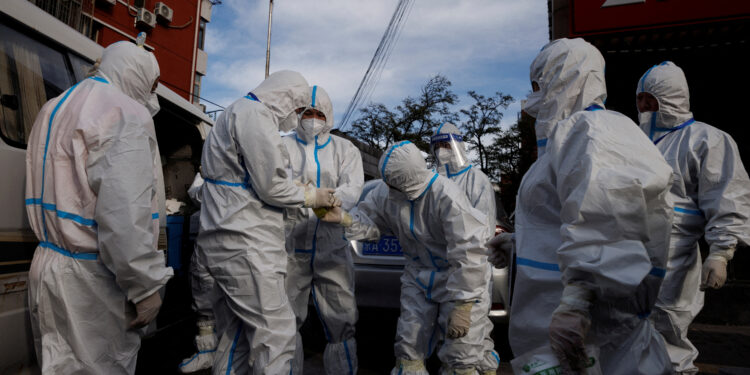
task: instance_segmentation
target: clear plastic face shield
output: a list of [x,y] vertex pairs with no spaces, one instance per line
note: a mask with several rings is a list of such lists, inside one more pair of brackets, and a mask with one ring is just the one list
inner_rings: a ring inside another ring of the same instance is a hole
[[467,163],[462,145],[463,141],[463,137],[459,134],[447,133],[432,135],[430,146],[431,153],[435,159],[436,166],[440,166],[453,163],[458,166],[461,166]]

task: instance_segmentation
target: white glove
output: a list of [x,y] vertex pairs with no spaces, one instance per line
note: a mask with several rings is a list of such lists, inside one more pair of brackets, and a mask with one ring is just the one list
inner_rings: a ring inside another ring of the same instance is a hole
[[553,313],[549,328],[550,344],[552,349],[559,361],[564,374],[581,372],[588,364],[588,358],[585,348],[585,339],[591,324],[591,319],[589,311],[594,295],[592,291],[576,285],[566,285],[563,291],[560,304]]
[[318,188],[308,187],[305,191],[305,199],[304,206],[312,208],[329,207],[336,207],[341,205],[341,201],[334,195],[335,190],[330,188]]
[[700,290],[703,291],[709,288],[718,289],[722,287],[725,283],[727,278],[727,267],[728,261],[725,256],[715,253],[711,253],[703,263],[701,279]]
[[324,215],[319,217],[321,221],[332,223],[340,224],[345,227],[352,226],[352,218],[350,214],[344,210],[339,207],[334,207],[330,209],[327,209]]
[[130,324],[129,328],[133,329],[143,327],[147,325],[156,318],[162,304],[160,295],[157,291],[139,302],[135,304],[137,316]]
[[514,233],[508,232],[504,232],[489,240],[486,245],[489,252],[488,261],[493,264],[497,268],[504,268],[508,266],[514,243]]
[[464,337],[469,331],[471,323],[471,310],[474,303],[472,302],[456,302],[448,320],[447,337],[453,339]]

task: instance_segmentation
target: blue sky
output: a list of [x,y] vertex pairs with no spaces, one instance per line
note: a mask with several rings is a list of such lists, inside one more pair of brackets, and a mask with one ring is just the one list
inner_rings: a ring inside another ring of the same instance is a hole
[[[547,0],[416,0],[370,100],[393,107],[405,97],[418,95],[420,86],[437,73],[444,75],[453,83],[452,89],[460,98],[455,110],[471,105],[472,100],[465,93],[471,89],[488,96],[500,90],[518,99],[506,112],[504,125],[513,123],[520,108],[519,102],[530,90],[528,75],[529,64],[548,39]],[[289,69],[301,72],[311,85],[317,84],[325,88],[333,100],[336,124],[353,96],[399,0],[282,0],[274,2],[271,61],[271,71]],[[258,85],[264,78],[268,1],[223,0],[222,4],[213,7],[212,19],[208,26],[205,47],[208,54],[208,72],[202,83],[201,96],[219,104],[226,106]],[[204,102],[209,110],[217,108]]]

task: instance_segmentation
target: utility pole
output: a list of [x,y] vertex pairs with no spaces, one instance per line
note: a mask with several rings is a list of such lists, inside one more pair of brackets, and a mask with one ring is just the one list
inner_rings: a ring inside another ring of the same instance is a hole
[[265,78],[269,77],[270,56],[271,40],[271,34],[272,16],[273,4],[273,0],[269,0],[269,14],[268,21],[267,44],[266,58],[265,73]]

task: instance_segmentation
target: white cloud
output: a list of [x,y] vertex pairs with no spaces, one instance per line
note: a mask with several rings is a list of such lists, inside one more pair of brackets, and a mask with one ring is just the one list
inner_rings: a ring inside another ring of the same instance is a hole
[[[408,95],[417,95],[420,86],[435,74],[443,74],[454,83],[453,91],[460,95],[463,106],[469,104],[464,92],[474,89],[489,96],[498,89],[520,99],[528,90],[528,65],[548,38],[546,0],[452,0],[416,0],[371,99],[393,105]],[[288,0],[274,3],[271,70],[290,69],[300,71],[311,84],[320,84],[330,93],[337,116],[343,112],[354,93],[386,28],[398,1],[330,0]],[[207,44],[210,65],[201,96],[220,98],[243,94],[261,82],[264,75],[268,1],[225,0],[222,5],[215,7],[212,22],[208,27]],[[515,120],[515,112],[505,117]]]

